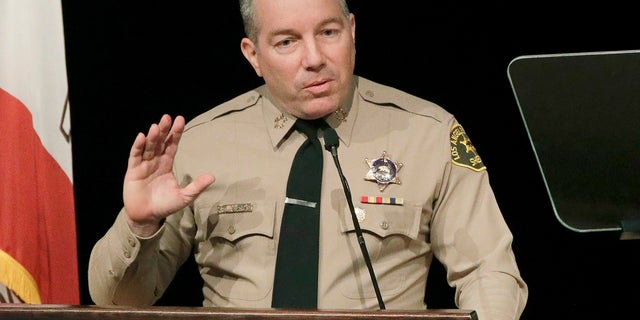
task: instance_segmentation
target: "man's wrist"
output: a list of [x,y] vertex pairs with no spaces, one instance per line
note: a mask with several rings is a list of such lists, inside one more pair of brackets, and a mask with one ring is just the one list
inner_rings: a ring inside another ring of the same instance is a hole
[[157,222],[141,223],[135,222],[130,219],[127,219],[128,226],[132,233],[139,237],[146,238],[150,237],[156,233],[161,227],[165,220],[165,218]]

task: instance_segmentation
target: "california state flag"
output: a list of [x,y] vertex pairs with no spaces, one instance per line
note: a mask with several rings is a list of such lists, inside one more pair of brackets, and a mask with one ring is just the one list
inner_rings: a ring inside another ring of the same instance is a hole
[[73,186],[69,112],[61,0],[0,0],[0,302],[63,304],[79,304],[79,286]]

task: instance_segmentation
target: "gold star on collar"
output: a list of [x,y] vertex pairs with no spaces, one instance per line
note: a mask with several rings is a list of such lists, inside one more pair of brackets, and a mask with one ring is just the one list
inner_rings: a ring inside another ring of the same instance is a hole
[[348,113],[341,107],[340,107],[334,112],[336,119],[337,119],[342,122],[346,122],[348,115]]
[[372,181],[376,181],[381,192],[390,184],[394,183],[397,184],[402,184],[397,174],[404,165],[400,162],[395,162],[388,158],[386,151],[383,151],[381,157],[373,160],[365,159],[365,161],[369,167],[369,171],[365,174],[365,180]]
[[283,128],[285,123],[287,122],[287,118],[285,117],[284,113],[282,113],[274,119],[274,128]]

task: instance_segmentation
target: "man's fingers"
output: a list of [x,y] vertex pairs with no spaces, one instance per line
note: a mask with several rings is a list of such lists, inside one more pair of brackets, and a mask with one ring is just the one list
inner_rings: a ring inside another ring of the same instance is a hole
[[171,127],[172,121],[171,123],[171,118],[168,114],[164,114],[161,118],[158,124],[162,132],[168,132]]
[[146,138],[144,134],[139,132],[135,139],[130,150],[129,161],[129,167],[135,166],[141,162],[141,157],[143,153],[145,145]]
[[154,123],[150,126],[144,148],[142,156],[142,160],[148,160],[154,157],[156,153],[156,149],[158,144],[160,130],[158,125]]
[[213,174],[203,174],[183,188],[183,194],[189,198],[189,202],[193,201],[198,195],[214,182],[215,182],[215,178]]
[[166,138],[165,142],[164,151],[168,154],[172,156],[176,154],[178,144],[181,138],[185,125],[185,119],[181,116],[177,116],[172,126],[171,131]]
[[177,146],[185,126],[185,119],[181,116],[177,116],[173,123],[170,116],[166,114],[161,117],[159,122],[151,125],[146,136],[142,132],[137,135],[130,151],[129,165],[132,166],[139,164],[143,161],[150,160],[166,152],[172,155],[177,151]]
[[182,133],[182,129],[183,131],[185,125],[185,121],[184,117],[179,115],[180,116],[176,116],[175,121],[174,119],[173,124],[171,130],[173,131],[177,131],[180,133]]

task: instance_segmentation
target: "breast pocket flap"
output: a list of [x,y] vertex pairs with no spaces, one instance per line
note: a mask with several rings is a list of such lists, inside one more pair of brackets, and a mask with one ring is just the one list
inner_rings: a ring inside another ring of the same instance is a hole
[[276,205],[275,201],[259,201],[250,203],[243,203],[241,209],[224,209],[233,205],[221,205],[213,208],[218,216],[218,221],[210,236],[223,238],[231,241],[235,241],[246,236],[253,235],[261,235],[272,238],[274,233],[275,215]]
[[[420,205],[405,201],[403,205],[371,204],[366,204],[360,203],[354,206],[359,223],[361,229],[381,237],[385,237],[395,234],[400,234],[414,239],[418,238],[421,209]],[[341,218],[341,232],[351,232],[355,231],[352,215],[348,205],[346,203],[341,208],[340,212]]]

